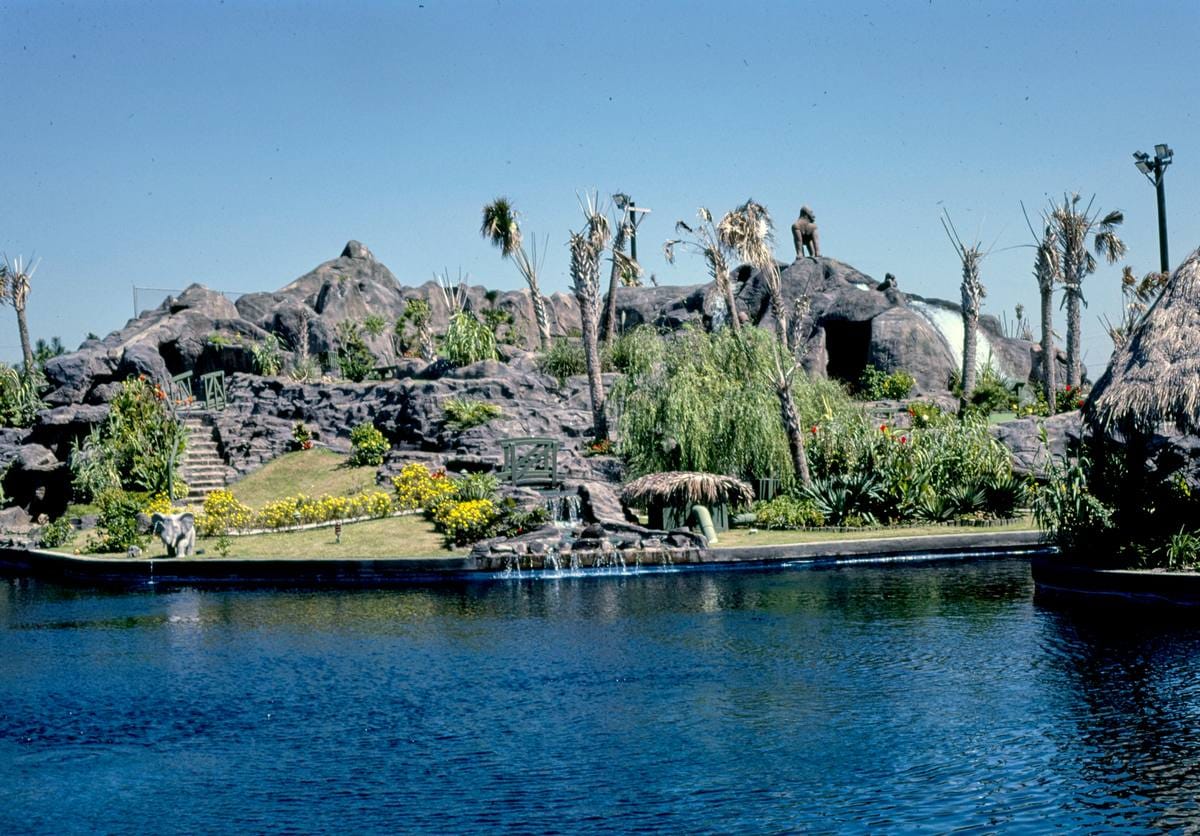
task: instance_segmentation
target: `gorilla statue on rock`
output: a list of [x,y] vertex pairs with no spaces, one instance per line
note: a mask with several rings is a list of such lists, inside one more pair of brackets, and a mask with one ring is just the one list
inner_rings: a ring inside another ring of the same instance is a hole
[[792,224],[792,230],[797,259],[801,258],[807,249],[807,254],[815,259],[820,257],[819,244],[819,238],[813,210],[806,205],[801,208],[798,219]]

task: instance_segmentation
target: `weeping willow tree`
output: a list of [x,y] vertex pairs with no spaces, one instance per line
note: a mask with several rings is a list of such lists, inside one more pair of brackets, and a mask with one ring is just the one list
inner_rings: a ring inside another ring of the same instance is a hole
[[741,325],[731,281],[728,259],[729,249],[722,240],[710,211],[704,207],[698,209],[699,224],[694,227],[681,220],[675,224],[676,233],[685,233],[691,236],[691,240],[682,238],[672,239],[664,243],[664,254],[668,262],[673,264],[675,260],[675,247],[680,246],[694,250],[702,255],[719,294],[728,309],[730,327],[736,332],[740,330]]
[[[773,370],[781,352],[776,338],[758,327],[743,327],[739,333],[727,328],[711,334],[695,327],[688,327],[663,337],[662,359],[639,373],[625,375],[614,387],[611,397],[618,415],[620,447],[632,477],[662,471],[696,471],[730,475],[749,480],[776,476],[789,485],[799,478],[778,403]],[[845,395],[835,383],[803,380],[795,386],[796,419],[808,427],[851,407]]]

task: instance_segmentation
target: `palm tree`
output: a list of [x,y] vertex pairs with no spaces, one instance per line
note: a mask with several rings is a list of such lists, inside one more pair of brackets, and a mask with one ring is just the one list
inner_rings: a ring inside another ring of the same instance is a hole
[[1056,350],[1054,345],[1052,297],[1055,282],[1060,278],[1057,243],[1053,228],[1047,224],[1044,230],[1042,238],[1037,247],[1034,274],[1039,288],[1041,320],[1041,348],[1043,364],[1043,380],[1044,394],[1050,415],[1054,415],[1056,408]]
[[791,381],[800,365],[789,349],[786,305],[783,299],[779,269],[773,253],[772,223],[766,208],[752,200],[747,201],[724,216],[717,229],[720,242],[758,269],[766,282],[775,319],[778,344],[774,357],[774,368],[768,370],[778,398],[783,422],[788,439],[794,470],[804,487],[811,486],[811,478],[798,415],[793,397]]
[[526,251],[516,212],[506,197],[499,197],[483,207],[481,229],[481,235],[500,249],[503,257],[512,259],[529,286],[538,331],[539,347],[545,351],[550,345],[550,327],[544,299],[540,292],[538,274],[541,265],[538,258],[535,237],[532,247],[532,254]]
[[625,244],[633,232],[632,221],[629,210],[632,204],[631,198],[623,193],[617,193],[612,196],[615,206],[622,214],[615,224],[616,232],[611,246],[612,262],[609,289],[607,299],[605,344],[611,345],[616,336],[616,316],[617,300],[616,293],[622,276],[631,273],[635,275],[641,270],[632,259],[624,253]]
[[768,289],[772,311],[776,321],[776,334],[785,351],[788,350],[787,310],[783,298],[779,268],[773,254],[773,227],[771,219],[765,207],[750,199],[723,217],[718,228],[720,240],[727,247],[738,254],[740,258],[759,270]]
[[38,266],[37,261],[27,265],[20,255],[11,260],[5,254],[0,272],[0,299],[11,303],[16,313],[24,363],[25,374],[32,374],[34,369],[34,356],[30,340],[26,317],[26,307],[30,286],[30,281]]
[[960,414],[966,411],[975,387],[977,368],[977,353],[978,325],[982,300],[987,293],[980,279],[979,265],[984,256],[979,243],[975,242],[968,246],[962,242],[947,211],[942,219],[942,224],[962,264],[961,307],[964,330],[964,339],[961,376],[962,392],[960,400]]
[[686,233],[693,236],[693,240],[671,239],[664,243],[664,255],[669,263],[674,263],[676,245],[684,245],[700,253],[704,258],[717,289],[728,309],[730,326],[735,333],[740,331],[740,320],[732,287],[727,255],[728,249],[722,241],[713,220],[711,212],[706,207],[700,207],[698,211],[700,222],[694,229],[682,220],[676,222],[675,229],[677,233]]
[[1076,388],[1080,386],[1082,376],[1081,325],[1081,305],[1086,304],[1082,292],[1082,281],[1096,271],[1097,263],[1087,245],[1090,236],[1096,255],[1103,255],[1109,264],[1113,264],[1125,254],[1126,246],[1114,229],[1123,222],[1123,213],[1116,209],[1102,216],[1099,209],[1093,211],[1094,195],[1085,207],[1080,208],[1081,196],[1076,194],[1064,195],[1061,205],[1052,201],[1045,215],[1046,222],[1054,231],[1065,294],[1064,302],[1067,308],[1067,383]]
[[596,441],[608,439],[608,432],[599,348],[600,283],[600,260],[610,236],[610,223],[593,198],[589,197],[583,204],[586,226],[579,232],[572,232],[570,238],[570,271],[574,292],[580,307],[582,335],[593,417],[593,436]]

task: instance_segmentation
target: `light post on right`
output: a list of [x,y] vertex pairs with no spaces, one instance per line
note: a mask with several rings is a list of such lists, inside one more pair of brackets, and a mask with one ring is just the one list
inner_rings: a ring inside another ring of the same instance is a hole
[[1139,151],[1134,153],[1135,165],[1156,188],[1159,230],[1161,271],[1165,274],[1169,273],[1169,265],[1163,177],[1166,167],[1172,162],[1173,152],[1166,144],[1155,144],[1155,155],[1152,159],[1147,153]]

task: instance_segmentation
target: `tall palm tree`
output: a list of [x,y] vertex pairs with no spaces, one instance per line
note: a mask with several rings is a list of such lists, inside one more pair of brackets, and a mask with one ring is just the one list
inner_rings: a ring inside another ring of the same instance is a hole
[[773,254],[773,223],[765,207],[750,199],[724,216],[718,227],[721,243],[738,254],[741,259],[758,269],[767,286],[772,312],[776,321],[776,334],[786,352],[788,346],[787,309],[783,298],[779,268]]
[[583,344],[593,418],[593,436],[596,441],[608,439],[608,431],[599,347],[600,283],[600,260],[611,234],[610,223],[595,199],[590,197],[584,202],[585,225],[581,231],[570,233],[570,272],[574,292],[580,308]]
[[964,339],[961,376],[962,392],[960,400],[960,414],[966,411],[975,387],[977,371],[977,353],[978,325],[982,300],[986,295],[986,290],[981,282],[979,265],[984,256],[979,243],[975,242],[968,246],[962,242],[947,212],[942,219],[942,224],[962,264],[961,301],[961,310],[964,327]]
[[544,299],[540,292],[538,273],[541,267],[537,254],[536,238],[533,242],[531,255],[525,248],[516,212],[506,197],[499,197],[482,207],[481,235],[499,248],[504,258],[511,258],[529,287],[538,331],[539,345],[542,350],[548,349],[550,342],[549,322]]
[[624,254],[625,244],[632,232],[629,208],[631,204],[631,198],[623,193],[617,193],[612,196],[615,208],[621,213],[615,224],[616,229],[611,246],[612,261],[606,307],[606,324],[604,342],[610,346],[615,339],[616,329],[617,289],[623,272],[630,269],[631,259]]
[[692,240],[681,239],[671,239],[664,243],[664,254],[668,262],[673,264],[675,259],[675,246],[680,245],[686,246],[700,253],[704,258],[717,289],[728,310],[730,327],[736,332],[740,331],[740,320],[737,309],[736,300],[733,293],[727,254],[729,250],[722,241],[714,222],[711,212],[706,207],[700,207],[697,214],[701,222],[694,228],[681,220],[675,224],[676,233],[686,233],[692,236]]
[[20,255],[10,260],[6,254],[3,258],[3,265],[0,269],[0,299],[11,303],[16,314],[23,356],[25,373],[30,375],[34,369],[34,357],[27,324],[26,315],[27,298],[30,291],[30,281],[38,266],[38,261],[27,265]]
[[1054,229],[1067,310],[1067,383],[1076,388],[1080,385],[1082,373],[1081,324],[1081,305],[1086,304],[1082,292],[1082,281],[1097,270],[1097,262],[1088,248],[1088,239],[1091,238],[1095,254],[1103,257],[1112,265],[1126,253],[1126,246],[1116,233],[1116,229],[1123,221],[1123,213],[1116,209],[1102,216],[1099,209],[1093,211],[1094,195],[1086,206],[1080,208],[1081,196],[1077,193],[1064,196],[1061,203],[1052,202],[1045,214],[1046,223]]
[[1057,242],[1053,228],[1047,224],[1037,248],[1034,273],[1039,288],[1041,321],[1041,348],[1043,364],[1043,388],[1050,415],[1054,415],[1056,408],[1056,380],[1057,366],[1053,332],[1053,314],[1052,301],[1054,285],[1060,277]]
[[777,348],[774,358],[774,368],[768,370],[777,395],[795,473],[805,487],[811,485],[811,477],[801,429],[792,391],[792,380],[800,364],[789,348],[786,306],[783,299],[779,269],[773,253],[772,223],[766,208],[752,200],[746,202],[724,216],[717,229],[719,239],[723,245],[736,252],[744,260],[758,269],[766,282],[773,314],[776,320]]

